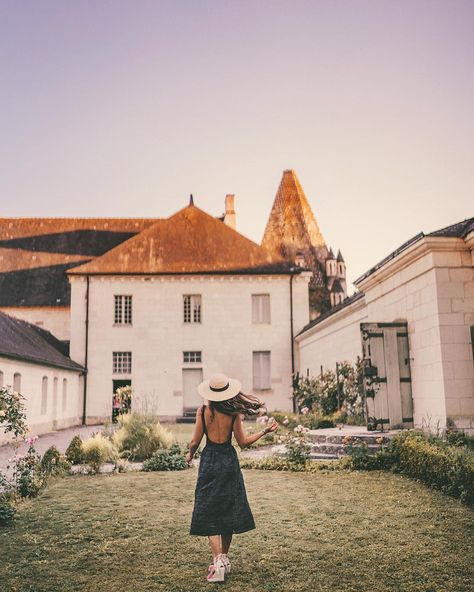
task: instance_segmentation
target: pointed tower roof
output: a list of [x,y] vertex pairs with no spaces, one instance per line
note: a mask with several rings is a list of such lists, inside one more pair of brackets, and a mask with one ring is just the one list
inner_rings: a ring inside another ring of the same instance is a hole
[[261,244],[272,252],[288,257],[292,256],[303,247],[325,247],[325,242],[310,206],[294,170],[285,170],[277,192]]
[[151,227],[92,261],[69,270],[70,275],[80,274],[169,274],[194,273],[289,273],[291,265],[280,258],[274,257],[265,249],[194,205],[189,205],[167,219],[158,221]]
[[331,292],[336,293],[344,293],[344,290],[340,281],[336,278],[333,282],[331,287],[330,290]]
[[344,262],[344,259],[340,250],[338,250],[337,259],[338,262]]
[[336,259],[332,249],[330,246],[327,257],[327,260],[334,260]]

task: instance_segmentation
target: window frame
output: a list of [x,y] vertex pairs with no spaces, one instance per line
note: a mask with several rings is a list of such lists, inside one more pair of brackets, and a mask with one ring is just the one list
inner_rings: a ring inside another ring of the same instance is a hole
[[[198,324],[202,324],[202,294],[182,294],[183,312],[183,324],[188,325]],[[198,316],[198,320],[196,320],[196,316]],[[195,306],[198,305],[198,308]]]
[[129,327],[133,325],[133,295],[129,294],[114,294],[114,320],[113,325],[123,327],[121,326]]
[[[201,351],[197,350],[186,350],[188,351],[183,351],[183,364],[202,364],[202,349]],[[191,358],[195,358],[196,359],[191,359]],[[185,358],[190,358],[188,359]]]
[[132,351],[112,351],[112,374],[115,375],[117,374],[122,375],[131,375],[132,371]]

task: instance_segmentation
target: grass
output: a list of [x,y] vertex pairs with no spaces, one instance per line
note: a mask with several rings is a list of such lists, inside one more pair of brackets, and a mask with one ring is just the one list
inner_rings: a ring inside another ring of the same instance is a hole
[[[474,513],[454,500],[397,475],[381,473],[324,472],[313,474],[243,471],[258,530],[236,536],[231,555],[235,568],[223,587],[230,592],[306,592],[310,590],[338,592],[469,592],[473,579]],[[197,592],[210,589],[204,578],[210,558],[205,538],[188,536],[196,470],[174,473],[145,473],[71,477],[53,480],[39,498],[25,503],[12,527],[0,529],[0,590],[22,592],[133,592]]]

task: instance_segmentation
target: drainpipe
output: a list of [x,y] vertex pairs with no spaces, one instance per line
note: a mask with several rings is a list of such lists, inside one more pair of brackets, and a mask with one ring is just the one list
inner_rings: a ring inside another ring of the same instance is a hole
[[85,331],[85,349],[84,364],[86,371],[84,375],[83,392],[83,401],[82,424],[86,426],[86,413],[87,391],[88,362],[88,352],[89,330],[89,301],[90,279],[88,275],[86,277],[86,308]]
[[[291,344],[291,357],[292,379],[292,385],[293,382],[295,371],[294,341],[294,333],[293,310],[293,281],[294,277],[293,270],[292,268],[290,271],[290,322]],[[293,413],[297,413],[296,404],[294,396],[292,396]]]

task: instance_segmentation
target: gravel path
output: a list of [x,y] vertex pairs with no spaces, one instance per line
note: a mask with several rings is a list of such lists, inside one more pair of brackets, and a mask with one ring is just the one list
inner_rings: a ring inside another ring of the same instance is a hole
[[[85,439],[94,433],[99,431],[104,427],[101,425],[95,425],[93,426],[77,426],[52,432],[39,436],[35,444],[36,449],[41,455],[52,445],[56,446],[61,453],[65,452],[73,436],[80,435],[82,439]],[[0,447],[0,470],[4,471],[8,463],[8,459],[12,457],[14,453],[10,445],[7,444]],[[26,443],[21,443],[19,450],[20,454],[25,453],[28,447]]]

